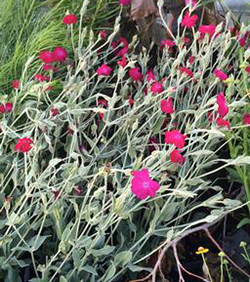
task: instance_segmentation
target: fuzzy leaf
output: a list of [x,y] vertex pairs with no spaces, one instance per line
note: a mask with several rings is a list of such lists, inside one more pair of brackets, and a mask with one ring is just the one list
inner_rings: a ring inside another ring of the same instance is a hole
[[121,266],[123,267],[131,261],[132,257],[132,252],[130,251],[124,251],[119,253],[115,256],[114,260],[114,264],[117,266]]
[[113,251],[115,248],[116,247],[112,246],[107,245],[102,248],[98,250],[92,250],[91,253],[94,257],[104,256],[108,255],[113,252]]
[[116,268],[112,260],[111,263],[104,275],[100,281],[107,282],[107,281],[111,281],[110,279],[113,277],[116,271]]

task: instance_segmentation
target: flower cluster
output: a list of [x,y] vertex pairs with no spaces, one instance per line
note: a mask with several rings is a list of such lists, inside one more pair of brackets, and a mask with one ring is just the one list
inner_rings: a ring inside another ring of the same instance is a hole
[[20,138],[15,146],[15,150],[20,152],[25,153],[27,152],[32,148],[31,145],[33,141],[29,138],[25,137],[26,138]]
[[46,65],[47,63],[47,68],[50,69],[49,67],[51,63],[58,62],[64,62],[67,58],[68,54],[66,50],[64,48],[57,46],[52,52],[48,51],[47,50],[40,53],[39,55],[39,59],[42,60]]
[[7,113],[11,112],[13,108],[13,104],[10,102],[8,102],[4,104],[0,104],[0,113],[3,114],[7,112]]

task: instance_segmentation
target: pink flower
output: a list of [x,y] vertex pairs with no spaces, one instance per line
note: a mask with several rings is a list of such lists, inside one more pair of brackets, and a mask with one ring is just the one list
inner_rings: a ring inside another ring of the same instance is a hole
[[218,117],[216,121],[216,122],[219,127],[219,128],[224,127],[228,127],[228,130],[231,130],[230,122],[225,120],[221,117]]
[[20,81],[18,80],[13,80],[12,83],[12,87],[15,89],[19,89],[20,85]]
[[52,108],[51,111],[51,116],[55,116],[59,114],[60,113],[58,109],[56,108]]
[[138,81],[142,80],[143,76],[139,68],[140,67],[134,67],[136,68],[131,68],[129,71],[129,75],[133,80],[134,81]]
[[111,72],[112,72],[112,68],[110,68],[107,64],[103,64],[97,69],[96,73],[97,71],[98,76],[110,76]]
[[7,102],[4,106],[5,106],[5,110],[8,112],[11,112],[13,108],[13,104],[11,102]]
[[31,146],[32,140],[30,138],[24,137],[26,138],[20,138],[15,146],[15,150],[20,152],[24,153],[28,152],[31,148]]
[[115,47],[120,46],[123,48],[119,48],[116,52],[116,56],[121,57],[125,55],[128,51],[128,45],[129,45],[127,40],[125,39],[127,38],[121,37],[116,41],[112,43],[115,43],[113,44],[113,48],[117,48]]
[[107,36],[108,35],[106,30],[102,30],[99,32],[99,36],[102,40],[106,40]]
[[59,47],[56,47],[53,52],[53,56],[55,61],[62,62],[64,62],[66,59],[68,55],[67,51],[63,48]]
[[151,92],[154,94],[158,93],[159,95],[163,90],[163,85],[159,82],[154,82],[151,87]]
[[207,115],[207,121],[208,119],[209,123],[212,123],[215,118],[215,114],[211,113],[213,112],[208,112]]
[[54,62],[54,57],[52,52],[46,51],[44,51],[39,54],[39,59],[43,61],[43,62],[48,64]]
[[193,72],[188,68],[184,67],[180,67],[179,69],[181,73],[185,73],[187,75],[191,78],[193,77]]
[[151,197],[155,197],[156,193],[159,189],[160,187],[159,183],[155,181],[150,178],[148,169],[143,169],[139,171],[133,171],[132,174],[134,177],[132,178],[131,185],[131,189],[132,193],[136,195],[136,197],[137,197],[142,200],[146,199],[148,196]]
[[2,104],[0,104],[0,113],[3,114],[4,114],[6,110],[4,105]]
[[196,15],[190,16],[189,12],[186,12],[186,13],[183,19],[181,24],[183,28],[184,27],[191,28],[195,26],[197,19],[198,21],[198,16]]
[[250,66],[247,66],[245,69],[245,70],[249,75],[250,73]]
[[214,32],[215,33],[216,28],[217,27],[211,24],[209,25],[201,25],[199,28],[199,32],[202,34],[209,34],[209,36],[213,36]]
[[162,40],[160,46],[161,48],[165,48],[166,47],[171,48],[175,46],[175,42],[173,40],[167,39],[166,40]]
[[180,133],[181,132],[177,130],[173,130],[171,131],[167,131],[165,134],[165,143],[168,144],[173,144],[178,148],[180,149],[184,147],[185,145],[185,140],[187,137],[187,136]]
[[217,99],[218,108],[218,112],[221,117],[223,117],[227,115],[229,111],[229,109],[227,105],[226,104],[226,100],[223,92],[220,92],[217,96],[216,101]]
[[67,24],[68,25],[77,23],[77,18],[75,14],[68,14],[64,16],[63,20],[63,24]]
[[108,101],[104,99],[99,99],[97,102],[98,107],[100,105],[104,105],[102,106],[108,107]]
[[151,69],[147,71],[147,82],[156,81],[156,78],[154,74],[152,69]]
[[7,104],[1,104],[0,107],[0,113],[4,114],[6,112],[11,112],[13,108],[13,104],[10,102],[5,103]]
[[188,44],[192,42],[191,41],[190,38],[186,37],[184,37],[182,41],[183,41],[184,44]]
[[176,149],[170,153],[170,159],[172,163],[177,163],[181,165],[183,165],[186,159],[181,155],[179,150]]
[[82,193],[82,188],[79,184],[78,187],[73,190],[79,195]]
[[130,107],[133,107],[134,102],[134,98],[133,100],[132,95],[130,95],[128,100]]
[[44,76],[41,74],[37,74],[33,77],[39,82],[47,81],[47,83],[50,79],[50,77],[48,76]]
[[124,68],[127,64],[127,60],[125,56],[123,56],[122,59],[117,62],[117,64],[123,67]]
[[246,38],[244,37],[240,37],[239,40],[238,40],[241,47],[244,47],[246,42]]
[[194,56],[190,56],[188,59],[189,63],[192,64],[194,63],[195,59],[195,57]]
[[248,114],[244,114],[242,120],[243,124],[246,125],[250,125],[250,113],[246,113]]
[[213,73],[215,77],[216,77],[223,81],[224,79],[225,81],[228,77],[227,74],[226,74],[222,71],[217,68],[213,71],[215,72]]
[[169,98],[165,100],[161,100],[161,108],[162,112],[171,114],[172,113],[174,112],[172,97],[169,97]]
[[50,191],[52,192],[54,196],[54,200],[57,200],[59,197],[61,193],[61,191],[60,190],[56,190],[54,191]]
[[119,0],[119,5],[126,6],[130,5],[131,0]]

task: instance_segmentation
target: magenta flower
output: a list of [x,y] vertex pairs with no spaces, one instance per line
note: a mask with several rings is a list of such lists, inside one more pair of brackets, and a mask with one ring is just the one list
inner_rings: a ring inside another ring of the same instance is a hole
[[39,54],[39,59],[43,61],[43,62],[48,64],[54,62],[55,60],[52,52],[46,51],[44,51]]
[[163,85],[159,82],[154,82],[151,87],[151,92],[154,94],[158,93],[159,95],[163,90]]
[[63,20],[63,24],[67,24],[68,25],[77,23],[77,18],[75,14],[68,14],[64,16]]
[[246,113],[248,114],[244,114],[242,120],[243,124],[246,125],[250,125],[250,113]]
[[102,106],[108,107],[108,101],[104,99],[99,99],[97,102],[98,107],[100,105],[104,105]]
[[15,89],[19,89],[20,85],[20,81],[18,80],[13,80],[12,83],[12,87]]
[[102,40],[106,40],[107,36],[108,35],[106,30],[101,30],[99,33],[99,35]]
[[3,114],[4,114],[6,110],[4,104],[0,104],[0,113]]
[[137,197],[142,200],[146,199],[148,196],[151,197],[155,197],[156,193],[159,189],[160,187],[159,183],[155,181],[150,178],[148,169],[143,169],[139,171],[133,171],[132,174],[134,177],[132,178],[131,185],[131,189],[132,193],[136,195],[136,197]]
[[193,72],[188,68],[184,67],[180,67],[179,69],[181,73],[183,73],[187,75],[191,78],[193,77]]
[[226,100],[223,92],[220,92],[217,96],[216,98],[218,106],[218,112],[221,117],[223,117],[227,115],[229,111],[229,109],[227,105],[226,104]]
[[47,83],[50,79],[50,77],[48,76],[44,76],[41,74],[37,74],[33,77],[39,82],[47,81]]
[[126,6],[130,5],[131,1],[132,0],[119,0],[119,5]]
[[122,59],[117,62],[117,64],[123,67],[124,68],[127,64],[127,60],[125,56],[123,56]]
[[189,56],[188,60],[190,64],[193,64],[195,60],[195,57],[193,56]]
[[139,68],[140,67],[134,67],[136,68],[131,68],[129,71],[129,75],[133,80],[134,81],[138,81],[142,80],[143,76]]
[[244,37],[240,37],[239,40],[238,40],[241,47],[244,47],[246,42],[246,38]]
[[165,48],[166,47],[171,48],[175,46],[175,42],[173,40],[167,39],[166,40],[162,40],[160,46],[161,48]]
[[187,136],[180,133],[181,132],[177,130],[173,130],[171,131],[167,131],[165,134],[165,143],[168,144],[172,144],[176,146],[176,147],[180,149],[184,147],[185,145],[185,140],[187,137]]
[[27,152],[32,148],[31,145],[33,142],[30,138],[24,137],[26,138],[19,138],[16,145],[15,146],[15,150],[20,152],[25,153]]
[[128,53],[128,45],[129,45],[127,40],[125,39],[127,38],[121,37],[115,42],[116,47],[115,48],[118,46],[120,46],[123,48],[118,49],[116,53],[116,56],[121,57]]
[[179,150],[176,149],[170,153],[170,159],[172,163],[177,163],[181,165],[183,165],[186,159],[181,155]]
[[173,104],[173,100],[172,97],[169,97],[169,98],[165,100],[161,100],[161,109],[163,113],[167,113],[170,114],[174,112]]
[[156,81],[156,78],[154,74],[152,69],[151,69],[147,71],[147,82]]
[[134,98],[133,100],[132,95],[130,95],[128,100],[130,107],[133,107],[134,102]]
[[211,24],[209,25],[202,25],[199,27],[199,31],[202,35],[207,34],[209,34],[209,36],[213,36],[214,32],[215,34],[216,26]]
[[217,68],[216,68],[213,73],[215,77],[216,77],[223,81],[227,79],[228,78],[227,74]]
[[183,28],[184,27],[191,28],[195,26],[197,19],[198,21],[198,16],[196,15],[190,16],[189,12],[186,12],[186,13],[183,19],[181,24]]
[[106,64],[102,64],[97,70],[96,73],[97,71],[98,76],[110,76],[111,72],[112,72],[112,68],[110,67]]
[[13,108],[13,104],[11,102],[7,102],[4,106],[5,106],[5,110],[8,112],[11,112]]
[[53,52],[53,56],[55,61],[62,62],[64,62],[67,58],[68,54],[66,50],[65,49],[60,47],[56,47]]
[[59,114],[60,113],[58,109],[56,108],[52,108],[51,111],[51,116],[55,116]]
[[219,127],[219,128],[224,127],[228,127],[228,130],[231,130],[230,122],[226,120],[225,121],[222,117],[218,117],[216,121],[216,122]]
[[245,69],[245,70],[249,75],[250,73],[250,66],[247,66]]

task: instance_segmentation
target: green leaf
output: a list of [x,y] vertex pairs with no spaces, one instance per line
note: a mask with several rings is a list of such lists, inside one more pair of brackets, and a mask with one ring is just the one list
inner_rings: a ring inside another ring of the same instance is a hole
[[8,272],[7,279],[5,279],[5,282],[22,282],[22,281],[18,273],[18,271],[17,271],[13,268],[10,266],[7,267]]
[[100,281],[107,282],[105,281],[110,281],[111,278],[115,275],[116,269],[115,265],[114,264],[112,260],[111,263],[104,275],[101,279]]
[[249,224],[250,226],[250,219],[249,218],[245,218],[243,219],[238,223],[237,228],[238,229],[244,226],[245,225]]
[[38,235],[33,237],[27,241],[27,246],[26,244],[22,246],[13,248],[13,250],[19,250],[33,252],[37,251],[47,238],[51,236],[50,235],[44,236],[40,236]]
[[32,251],[34,252],[39,249],[40,247],[49,236],[50,238],[50,235],[42,236],[39,235],[35,236],[29,240],[28,241],[29,246],[30,244],[31,250]]
[[98,250],[92,250],[91,253],[94,257],[96,257],[108,255],[114,251],[115,247],[114,246],[110,246],[108,245],[106,246],[105,246],[102,248]]
[[68,282],[68,281],[64,276],[60,276],[60,278],[59,282]]
[[117,254],[116,255],[114,259],[114,264],[117,266],[121,266],[123,267],[130,262],[132,258],[132,254],[134,254],[130,251],[125,251],[121,252]]
[[96,268],[94,268],[91,266],[87,265],[81,268],[81,270],[83,270],[96,276],[98,275],[98,274],[95,269]]
[[135,265],[131,263],[130,264],[129,262],[128,267],[132,272],[139,272],[143,271],[152,272],[153,269],[149,267],[143,267]]

